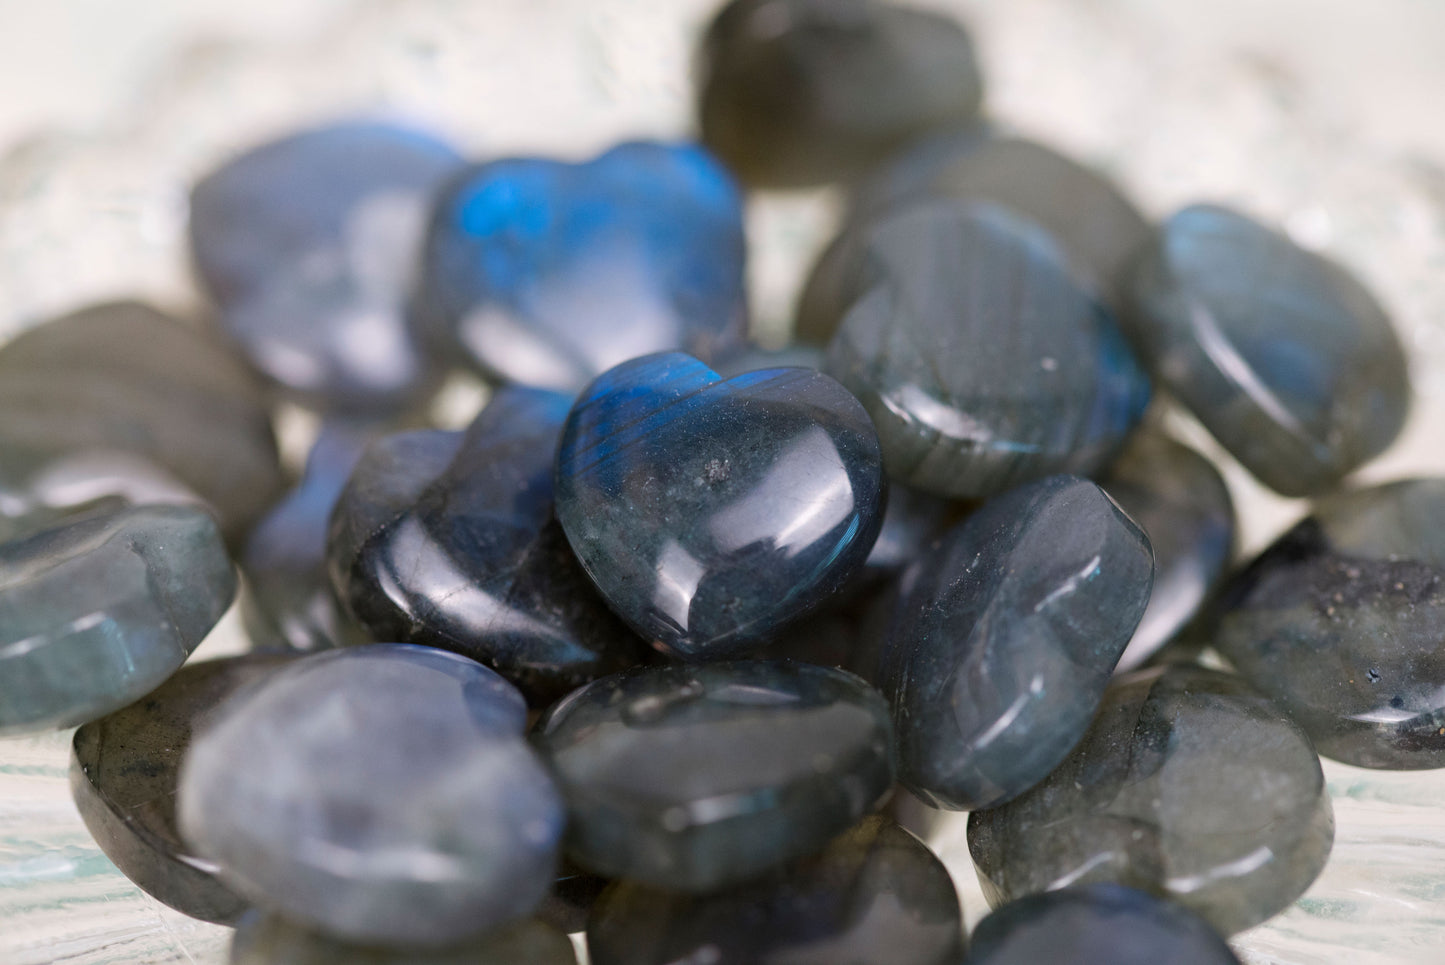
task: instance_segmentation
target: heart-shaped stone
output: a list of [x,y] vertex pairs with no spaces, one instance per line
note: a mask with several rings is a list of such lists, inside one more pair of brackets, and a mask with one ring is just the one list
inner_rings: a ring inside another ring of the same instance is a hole
[[726,380],[694,358],[680,353],[663,353],[627,361],[598,377],[583,393],[568,416],[558,451],[555,510],[574,552],[615,611],[660,650],[688,660],[731,656],[765,643],[785,624],[809,611],[842,586],[862,566],[878,533],[884,506],[884,479],[877,436],[864,407],[835,380],[807,368],[755,370]]

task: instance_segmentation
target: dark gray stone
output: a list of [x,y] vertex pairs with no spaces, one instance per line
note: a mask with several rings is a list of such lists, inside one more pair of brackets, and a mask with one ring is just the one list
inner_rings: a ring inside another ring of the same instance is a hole
[[232,942],[229,965],[576,965],[576,955],[569,937],[543,922],[531,919],[508,924],[462,944],[436,949],[366,946],[347,943],[303,927],[274,914],[254,912],[242,919]]

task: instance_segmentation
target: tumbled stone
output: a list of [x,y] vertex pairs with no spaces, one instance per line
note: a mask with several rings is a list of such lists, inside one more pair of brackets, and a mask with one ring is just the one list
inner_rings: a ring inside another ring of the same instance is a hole
[[153,690],[177,670],[229,607],[236,592],[236,577],[213,518],[196,507],[155,505],[89,514],[0,546],[0,735],[74,726],[122,708]]
[[576,965],[576,955],[568,936],[534,918],[508,924],[462,944],[436,949],[392,948],[351,944],[310,930],[274,914],[253,912],[241,921],[232,942],[229,965]]
[[936,495],[954,498],[982,498],[1027,481],[1063,471],[1087,475],[1105,467],[1141,416],[1149,397],[1149,381],[1138,367],[1106,304],[1068,268],[1061,250],[1043,230],[993,205],[941,200],[905,209],[862,227],[866,269],[849,276],[846,309],[829,347],[826,369],[861,400],[876,425],[890,479]]
[[1025,897],[1007,904],[982,920],[974,931],[972,948],[965,965],[1204,965],[1239,965],[1239,961],[1224,940],[1204,921],[1178,904],[1159,900],[1136,890],[1109,884],[1096,884]]
[[1320,765],[1306,734],[1273,704],[1237,677],[1182,664],[1124,675],[1111,687],[1097,716],[1074,753],[1041,784],[1005,806],[969,815],[968,843],[986,895],[994,907],[1022,896],[1077,884],[1112,881],[1179,902],[1228,935],[1267,920],[1301,896],[1323,867],[1333,840],[1333,816]]
[[1363,285],[1343,268],[1241,214],[1222,207],[1198,204],[1172,215],[1145,250],[1132,278],[1130,334],[1160,383],[1189,408],[1224,447],[1264,484],[1287,496],[1317,495],[1334,488],[1344,476],[1385,449],[1400,434],[1411,399],[1405,354],[1385,312]]
[[239,538],[280,494],[284,483],[264,392],[244,365],[203,331],[135,302],[117,302],[86,309],[24,332],[0,349],[0,451],[33,464],[77,451],[99,449],[133,453],[170,472],[214,508],[229,539]]
[[974,811],[1010,800],[1045,778],[1073,750],[1098,707],[1113,670],[1149,601],[1153,557],[1145,535],[1095,483],[1060,475],[1015,489],[986,503],[905,572],[880,665],[880,688],[892,703],[902,783],[930,805]]
[[873,815],[831,841],[823,851],[749,882],[704,896],[680,895],[628,881],[614,883],[600,898],[587,927],[588,948],[594,965],[671,965],[682,962],[748,963],[754,965],[813,962],[845,962],[851,965],[958,965],[964,946],[958,896],[943,864],[917,839],[885,818]]
[[522,696],[494,672],[466,658],[430,648],[382,643],[299,657],[259,686],[234,696],[196,737],[181,769],[178,800],[179,823],[186,840],[221,868],[221,879],[259,906],[347,941],[438,946],[459,942],[533,910],[550,888],[565,814],[552,780],[522,737],[526,710]]
[[891,730],[884,700],[858,678],[838,670],[785,661],[742,661],[704,665],[641,668],[595,681],[555,706],[541,721],[534,738],[550,762],[568,804],[567,852],[576,863],[606,877],[624,877],[669,890],[704,892],[735,883],[815,851],[877,806],[892,784]]
[[699,115],[704,140],[749,186],[789,187],[819,184],[859,175],[907,140],[929,130],[969,121],[978,113],[984,87],[971,40],[959,23],[938,13],[864,0],[735,0],[720,11],[704,36],[700,53]]
[[439,384],[440,368],[423,354],[405,319],[405,306],[433,192],[463,164],[452,148],[429,134],[388,123],[353,121],[290,134],[231,159],[198,182],[191,195],[190,241],[196,270],[218,306],[220,324],[257,370],[301,400],[325,408],[359,411],[392,410],[422,401]]
[[[332,517],[331,564],[334,585],[350,611],[375,638],[424,644],[456,652],[488,665],[516,684],[534,705],[543,706],[588,681],[637,663],[643,644],[609,609],[577,562],[553,513],[553,456],[571,398],[547,391],[512,385],[499,391],[464,434],[415,434],[384,440],[363,458],[340,497]],[[398,455],[409,450],[408,437],[429,450],[427,456]],[[386,481],[394,474],[407,482],[396,488]]]
[[1119,662],[1119,670],[1133,669],[1171,640],[1194,615],[1219,584],[1232,553],[1236,525],[1232,501],[1219,471],[1203,455],[1157,431],[1138,432],[1099,483],[1148,537],[1155,557],[1155,575],[1148,606]]
[[1322,754],[1359,766],[1401,769],[1445,767],[1445,562],[1445,538],[1439,523],[1445,516],[1445,479],[1422,478],[1345,492],[1317,502],[1313,514],[1285,534],[1228,584],[1215,611],[1209,640],[1249,680],[1279,703],[1309,734]]
[[575,392],[598,374],[636,355],[678,349],[705,358],[741,343],[746,326],[742,200],[725,170],[700,147],[638,142],[620,145],[587,163],[574,165],[546,159],[510,159],[481,164],[453,182],[436,204],[426,240],[420,281],[412,306],[412,319],[438,347],[475,365],[489,381],[510,381]]
[[762,369],[724,380],[696,359],[675,352],[628,361],[598,378],[578,400],[567,419],[557,454],[556,513],[574,551],[613,609],[640,634],[664,652],[686,659],[724,657],[756,648],[844,586],[863,566],[878,532],[884,510],[884,482],[876,435],[864,408],[832,379],[806,368]]
[[90,833],[107,857],[135,884],[160,901],[192,917],[224,924],[233,923],[250,905],[216,877],[216,868],[182,840],[176,821],[175,801],[180,763],[201,720],[231,694],[266,678],[292,658],[279,654],[255,654],[187,665],[149,695],[126,707],[78,728],[73,741],[69,776],[74,799]]

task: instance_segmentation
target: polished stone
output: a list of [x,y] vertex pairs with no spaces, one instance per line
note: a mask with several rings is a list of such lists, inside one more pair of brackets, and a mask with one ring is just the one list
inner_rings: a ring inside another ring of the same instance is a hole
[[1199,204],[1179,211],[1166,222],[1141,257],[1131,284],[1130,336],[1157,377],[1253,475],[1277,492],[1292,496],[1317,495],[1335,488],[1343,477],[1384,450],[1400,434],[1410,402],[1410,385],[1404,351],[1383,309],[1359,281],[1338,264],[1300,248],[1284,236],[1230,209]]
[[195,738],[180,772],[178,818],[185,839],[221,868],[221,878],[257,905],[348,941],[442,946],[464,940],[498,924],[531,913],[551,887],[565,814],[552,779],[523,739],[526,708],[522,696],[499,676],[471,660],[431,648],[386,644],[327,651],[298,658],[260,686],[235,696]]
[[627,362],[598,378],[578,400],[567,420],[557,456],[557,515],[574,551],[609,603],[636,631],[664,652],[687,659],[724,657],[757,648],[844,586],[862,568],[877,535],[884,511],[884,481],[876,434],[865,410],[836,381],[803,367],[752,371],[725,381],[695,358],[669,352]]
[[907,140],[929,130],[963,123],[977,116],[984,86],[971,40],[959,22],[937,13],[865,0],[735,0],[720,11],[705,34],[700,53],[699,114],[704,141],[751,187],[794,187],[836,181],[861,174]]
[[862,227],[866,269],[850,275],[840,323],[829,347],[826,370],[858,396],[876,424],[890,480],[951,499],[986,497],[1027,481],[1063,471],[1087,475],[1102,469],[1119,449],[1148,404],[1149,386],[1105,303],[1067,267],[1062,251],[1043,230],[989,204],[944,201],[905,209]]
[[439,949],[391,948],[350,944],[310,930],[274,914],[254,912],[241,921],[232,942],[229,965],[576,965],[576,955],[567,935],[533,918],[509,924],[462,944]]
[[1228,935],[1262,922],[1291,905],[1308,888],[1325,864],[1333,839],[1333,816],[1319,761],[1305,733],[1268,700],[1238,678],[1192,666],[1176,665],[1123,676],[1109,689],[1099,713],[1074,753],[1042,783],[1008,805],[970,815],[967,841],[986,894],[994,907],[1025,895],[1075,884],[1113,881],[1179,902]]
[[452,148],[428,134],[387,123],[354,121],[289,134],[231,159],[198,182],[191,195],[190,243],[197,274],[218,305],[220,325],[257,370],[304,402],[323,408],[371,412],[402,408],[420,402],[439,385],[440,367],[424,355],[405,320],[405,305],[433,193],[463,164]]
[[207,333],[136,302],[117,302],[86,309],[24,332],[0,349],[0,453],[33,464],[78,451],[97,449],[132,453],[169,472],[214,507],[228,539],[238,539],[281,494],[284,481],[263,390],[243,363]]
[[1241,965],[1227,943],[1202,919],[1177,904],[1158,900],[1140,891],[1109,884],[1096,884],[1021,898],[999,909],[981,921],[973,933],[973,946],[965,965],[1169,965]]
[[213,518],[196,507],[156,505],[88,514],[0,546],[0,735],[76,726],[123,707],[152,691],[176,671],[231,605],[238,582]]
[[1138,432],[1099,483],[1149,538],[1155,557],[1155,575],[1148,607],[1119,663],[1119,670],[1134,669],[1171,640],[1196,613],[1217,587],[1230,560],[1234,544],[1235,518],[1232,501],[1220,472],[1203,455],[1155,430]]
[[894,773],[887,708],[881,697],[858,678],[834,669],[784,661],[739,661],[704,665],[642,668],[596,681],[566,698],[544,717],[534,737],[551,764],[569,806],[568,855],[581,866],[608,877],[625,877],[670,890],[703,892],[736,883],[814,851],[875,808],[891,786]]
[[[535,706],[543,706],[592,679],[634,665],[643,649],[641,641],[611,612],[577,562],[553,513],[553,456],[571,398],[549,391],[513,386],[500,389],[464,434],[415,434],[384,440],[364,457],[340,497],[332,517],[331,564],[334,585],[350,611],[375,638],[424,644],[456,652],[487,664],[517,685]],[[410,438],[427,449],[426,456],[395,458],[392,447]],[[396,488],[386,480],[394,475],[407,482]]]
[[279,654],[252,655],[188,664],[149,695],[126,707],[78,728],[73,741],[69,776],[74,799],[87,828],[106,856],[136,885],[160,901],[192,917],[224,924],[233,923],[250,905],[218,879],[215,867],[182,840],[176,821],[175,800],[180,762],[190,747],[193,730],[232,693],[263,680],[293,658]]
[[597,374],[638,355],[676,349],[706,358],[741,344],[746,324],[742,198],[723,167],[699,147],[638,142],[620,145],[587,163],[573,165],[547,159],[508,159],[477,166],[451,184],[438,201],[428,232],[419,286],[411,308],[414,322],[446,355],[471,362],[490,381],[524,383],[576,393]]
[[905,572],[880,665],[880,688],[892,703],[902,783],[926,802],[945,809],[974,810],[1007,802],[1045,778],[1074,748],[1094,714],[1116,664],[1148,604],[1153,564],[1148,539],[1093,482],[1059,475],[1015,489],[986,503]]
[[845,963],[857,965],[959,965],[964,946],[959,901],[946,868],[922,843],[887,819],[874,815],[832,840],[823,851],[750,882],[704,896],[687,896],[628,881],[615,883],[602,895],[588,923],[587,939],[593,965],[675,965],[682,962],[747,963],[751,965],[801,965],[805,963]]
[[1286,533],[1225,587],[1210,625],[1210,641],[1243,675],[1278,702],[1308,733],[1322,754],[1358,766],[1400,769],[1445,767],[1445,571],[1445,479],[1423,478],[1345,492],[1317,502],[1313,514]]

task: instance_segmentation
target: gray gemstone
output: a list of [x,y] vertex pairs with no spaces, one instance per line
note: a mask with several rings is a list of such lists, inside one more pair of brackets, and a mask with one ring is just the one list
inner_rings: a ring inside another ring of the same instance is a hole
[[230,965],[577,965],[572,943],[564,933],[532,918],[508,924],[462,944],[436,949],[379,947],[351,944],[308,929],[274,914],[253,912],[240,921],[231,946]]
[[1061,475],[1021,487],[983,505],[906,572],[880,666],[881,688],[892,704],[902,784],[935,807],[968,810],[996,806],[1042,781],[1073,749],[1094,714],[1116,664],[1148,603],[1153,560],[1147,538],[1094,483]]
[[1332,811],[1319,761],[1307,736],[1272,703],[1236,677],[1183,664],[1125,675],[1111,687],[1096,718],[1074,753],[1042,783],[1008,805],[970,815],[967,841],[986,894],[994,907],[1018,897],[1075,884],[1112,881],[1171,899],[1199,914],[1226,935],[1265,921],[1301,896],[1325,865],[1333,839]]

